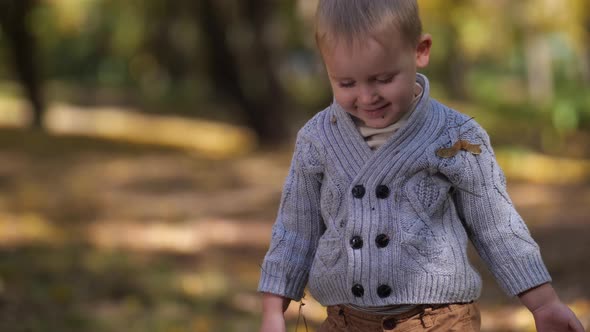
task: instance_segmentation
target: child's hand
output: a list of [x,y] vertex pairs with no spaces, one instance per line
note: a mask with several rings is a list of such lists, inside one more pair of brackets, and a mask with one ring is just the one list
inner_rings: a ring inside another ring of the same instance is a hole
[[530,310],[534,317],[536,327],[538,332],[565,332],[569,331],[576,332],[584,332],[584,328],[581,323],[575,315],[558,297],[552,286],[548,283],[536,287],[519,294],[520,301]]
[[284,317],[282,313],[269,313],[263,315],[262,319],[262,323],[261,327],[260,332],[286,332],[286,328],[285,321]]
[[291,300],[274,294],[264,293],[262,301],[262,321],[261,328],[260,332],[286,332],[286,326],[284,317],[284,313],[288,307]]
[[535,320],[535,324],[538,332],[561,332],[563,331],[584,332],[584,328],[573,312],[565,304],[560,301],[554,301],[556,302],[551,302],[538,308],[532,312]]

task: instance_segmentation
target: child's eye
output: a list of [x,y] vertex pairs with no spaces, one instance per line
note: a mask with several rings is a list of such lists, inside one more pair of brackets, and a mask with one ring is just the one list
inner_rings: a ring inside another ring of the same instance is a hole
[[339,82],[339,87],[344,88],[349,88],[354,87],[355,83],[356,82],[353,81],[349,82]]
[[389,76],[376,78],[376,81],[379,83],[386,84],[392,82],[394,76],[392,75]]

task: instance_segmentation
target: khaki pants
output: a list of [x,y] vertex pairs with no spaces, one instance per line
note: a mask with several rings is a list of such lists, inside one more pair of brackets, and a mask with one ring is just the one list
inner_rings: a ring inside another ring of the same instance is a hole
[[407,332],[411,331],[446,332],[454,331],[461,332],[479,332],[481,321],[480,312],[477,303],[470,303],[466,304],[453,304],[422,306],[408,313],[392,316],[377,315],[356,310],[343,306],[331,306],[327,307],[328,317],[317,331],[322,332]]

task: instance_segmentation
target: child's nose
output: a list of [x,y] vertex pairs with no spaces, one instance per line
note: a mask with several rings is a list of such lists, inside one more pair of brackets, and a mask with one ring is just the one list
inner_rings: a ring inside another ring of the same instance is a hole
[[377,101],[378,99],[378,95],[377,91],[373,86],[369,85],[363,85],[365,86],[361,86],[359,98],[359,101],[363,104],[371,104]]

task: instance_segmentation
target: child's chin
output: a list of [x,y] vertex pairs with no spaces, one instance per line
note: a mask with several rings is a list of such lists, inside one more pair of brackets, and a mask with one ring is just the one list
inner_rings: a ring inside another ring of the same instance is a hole
[[376,129],[381,129],[387,127],[393,123],[390,119],[386,119],[380,118],[378,119],[367,119],[365,122],[365,124],[369,127]]

